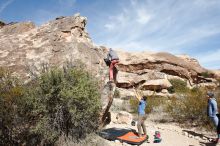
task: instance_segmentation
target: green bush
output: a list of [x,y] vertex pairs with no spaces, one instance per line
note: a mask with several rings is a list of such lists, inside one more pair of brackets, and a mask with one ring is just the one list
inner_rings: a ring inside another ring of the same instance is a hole
[[0,134],[0,145],[26,145],[53,144],[58,140],[61,135],[78,141],[80,139],[85,138],[87,134],[94,132],[98,127],[99,114],[101,109],[100,96],[98,85],[93,77],[87,72],[83,68],[75,67],[76,68],[54,69],[44,73],[39,77],[25,85],[20,84],[17,79],[12,76],[10,72],[0,69],[0,122],[1,129]]
[[24,91],[24,90],[17,78],[13,77],[10,71],[6,69],[0,68],[0,145],[14,145],[19,138],[20,140],[23,132],[24,134],[25,128],[23,124],[23,119],[19,116],[23,113],[24,101],[25,101],[23,97]]
[[195,88],[187,92],[185,92],[184,97],[180,98],[176,97],[172,97],[168,103],[167,108],[167,112],[173,117],[174,121],[179,123],[186,124],[193,124],[199,126],[203,126],[210,127],[210,123],[208,118],[207,117],[207,106],[206,91],[203,89]]
[[138,101],[135,97],[131,97],[133,98],[130,98],[129,102],[130,104],[130,108],[132,113],[137,113],[138,107],[139,102]]
[[114,93],[114,98],[120,98],[120,92],[117,88]]
[[185,81],[178,79],[171,79],[169,80],[172,85],[172,87],[168,89],[169,93],[183,93],[188,91],[189,90],[187,86],[187,83]]
[[89,74],[79,67],[74,69],[67,69],[63,70],[57,69],[50,70],[49,72],[45,73],[33,84],[31,88],[27,94],[32,105],[34,107],[32,112],[37,119],[36,125],[32,130],[35,134],[39,135],[46,143],[54,143],[62,133],[63,135],[70,136],[77,140],[83,138],[85,138],[86,134],[90,133],[94,131],[98,128],[98,123],[100,108],[100,94],[98,89],[97,84]]
[[213,77],[213,73],[212,73],[208,71],[204,72],[202,72],[201,75],[202,76],[205,78]]
[[157,108],[163,105],[167,99],[164,97],[153,95],[151,96],[149,96],[147,100],[147,104],[146,113],[150,113],[156,110],[156,108]]

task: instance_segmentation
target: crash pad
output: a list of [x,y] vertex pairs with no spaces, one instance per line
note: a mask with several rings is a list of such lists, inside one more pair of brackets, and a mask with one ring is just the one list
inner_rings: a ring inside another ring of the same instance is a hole
[[137,134],[136,130],[132,129],[128,129],[114,128],[108,128],[110,129],[105,129],[100,132],[99,135],[104,138],[110,140],[114,141],[115,140],[120,140],[118,141],[123,142],[133,145],[140,145],[148,139],[148,136],[146,135],[141,136],[143,137],[138,137],[138,132]]

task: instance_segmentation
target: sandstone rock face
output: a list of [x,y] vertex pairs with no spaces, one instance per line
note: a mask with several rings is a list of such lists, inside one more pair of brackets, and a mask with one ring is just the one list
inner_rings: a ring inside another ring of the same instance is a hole
[[141,85],[141,88],[147,90],[153,90],[157,89],[157,90],[159,89],[160,91],[164,89],[166,89],[172,86],[170,82],[166,79],[157,79],[155,80],[149,80],[145,82],[145,83]]
[[[41,26],[37,27],[31,22],[16,23],[6,24],[7,25],[1,24],[2,28],[0,30],[0,67],[8,67],[14,74],[27,81],[30,80],[41,72],[45,68],[56,66],[61,67],[65,64],[70,65],[77,65],[78,60],[86,65],[86,69],[94,75],[98,79],[100,79],[100,87],[102,88],[103,84],[107,77],[105,74],[105,69],[107,72],[107,68],[104,64],[102,60],[104,55],[102,49],[95,46],[92,42],[85,28],[87,22],[87,18],[83,17],[78,14],[68,17],[60,17]],[[111,105],[113,96],[105,95],[101,97],[109,100],[103,100],[103,110],[101,115],[105,117],[108,112]],[[101,80],[103,77],[103,83]]]
[[197,60],[185,55],[179,56],[175,56],[171,54],[162,52],[160,53],[150,53],[146,52],[136,53],[131,53],[119,51],[118,52],[120,58],[120,62],[117,66],[118,71],[117,80],[118,81],[117,86],[123,88],[132,88],[132,86],[139,87],[144,90],[157,91],[165,93],[166,89],[172,86],[168,80],[174,78],[178,79],[185,80],[191,88],[192,86],[202,83],[214,82],[208,79],[201,76],[204,73],[208,71],[204,68],[200,66]]
[[118,68],[120,71],[138,74],[139,75],[145,75],[149,76],[149,72],[153,72],[155,74],[159,74],[154,78],[166,78],[166,74],[180,77],[191,81],[195,83],[199,82],[198,77],[201,73],[206,72],[207,70],[203,68],[198,64],[196,63],[192,63],[181,58],[180,58],[168,53],[150,53],[152,54],[144,53],[135,53],[137,54],[126,53],[120,52],[121,56],[120,64],[118,64]]
[[116,115],[117,122],[115,123],[120,124],[131,124],[132,119],[132,115],[129,113],[125,111],[121,111],[117,113],[119,114]]
[[[74,16],[64,17],[59,17],[41,26],[37,27],[31,22],[14,23],[6,24],[0,21],[0,67],[7,67],[12,70],[14,74],[26,80],[27,81],[32,79],[32,77],[38,75],[41,70],[48,67],[56,66],[61,67],[65,64],[76,65],[78,60],[79,60],[86,65],[86,69],[94,75],[100,82],[99,84],[101,89],[104,89],[104,85],[108,80],[108,69],[103,60],[107,53],[107,48],[103,46],[98,46],[94,45],[86,30],[87,17],[83,17],[76,13]],[[193,59],[188,56],[175,56],[171,54],[162,52],[160,53],[142,52],[136,53],[132,53],[117,51],[121,62],[117,66],[118,71],[117,78],[117,90],[119,91],[121,99],[117,102],[123,106],[123,102],[121,100],[126,100],[133,98],[134,94],[132,90],[133,87],[138,87],[142,90],[144,95],[150,95],[169,96],[168,89],[171,85],[168,79],[176,78],[187,81],[188,85],[191,87],[200,84],[200,86],[216,86],[213,80],[202,77],[201,74],[208,71],[200,66],[197,60]],[[113,90],[109,93],[103,90],[103,93],[101,98],[103,111],[102,116],[106,116],[109,115],[109,110],[113,101]]]
[[23,22],[21,23],[11,23],[6,25],[2,28],[1,33],[5,35],[10,35],[21,34],[30,30],[36,27],[35,26],[32,22]]
[[[104,82],[106,82],[108,78],[108,67],[102,62],[106,54],[106,48],[95,46],[92,42],[86,30],[87,18],[80,16],[78,13],[73,16],[67,17],[60,17],[41,26],[37,27],[31,22],[16,23],[6,24],[2,21],[0,32],[0,66],[7,66],[19,76],[26,79],[30,79],[33,74],[37,74],[44,66],[61,66],[67,62],[74,62],[75,60],[79,60],[87,65],[87,69]],[[210,81],[201,77],[202,73],[208,71],[199,65],[198,61],[186,55],[176,56],[165,52],[157,53],[146,52],[132,53],[117,51],[120,58],[120,63],[118,64],[117,87],[124,89],[128,89],[134,87],[140,87],[144,90],[152,91],[154,90],[161,91],[170,87],[169,79],[176,77],[187,81],[191,87],[192,85]]]
[[178,55],[176,56],[186,61],[187,62],[191,63],[195,65],[200,66],[199,62],[197,62],[199,61],[195,59],[190,57],[191,56],[185,55]]
[[216,78],[220,78],[220,70],[214,70],[211,72],[213,72]]
[[62,66],[65,62],[69,61],[80,60],[88,66],[87,70],[91,70],[97,73],[100,69],[101,65],[100,64],[103,57],[101,49],[94,46],[85,29],[86,22],[87,18],[77,15],[61,18],[50,22],[43,25],[39,27],[35,27],[33,23],[29,22],[21,23],[10,24],[6,25],[0,29],[0,66],[7,66],[18,75],[26,79],[30,78],[32,73],[36,73],[41,69],[43,65],[58,66]]

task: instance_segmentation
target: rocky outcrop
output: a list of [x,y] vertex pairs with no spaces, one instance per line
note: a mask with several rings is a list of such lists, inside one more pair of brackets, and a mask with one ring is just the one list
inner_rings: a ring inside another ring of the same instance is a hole
[[219,79],[220,79],[220,70],[214,70],[212,71],[215,77]]
[[147,54],[149,53],[141,53],[137,54],[139,53],[133,54],[125,53],[121,56],[125,57],[119,62],[121,63],[117,65],[119,70],[124,72],[135,73],[139,75],[148,74],[146,73],[152,72],[150,71],[164,73],[169,75],[178,76],[185,79],[192,81],[193,83],[197,83],[199,82],[198,77],[201,73],[208,71],[207,70],[203,68],[198,64],[196,63],[192,63],[189,61],[185,61],[184,59],[180,58],[168,53],[155,53]]
[[[78,14],[68,17],[60,17],[41,26],[37,27],[31,22],[15,23],[8,24],[3,26],[0,30],[0,67],[8,67],[14,74],[27,81],[27,82],[37,75],[43,70],[49,67],[57,66],[61,67],[64,65],[77,65],[81,62],[86,65],[86,69],[99,79],[100,87],[102,89],[104,82],[107,78],[106,74],[107,68],[103,63],[103,49],[95,46],[92,42],[86,30],[87,18]],[[105,120],[104,116],[108,116],[107,114],[111,105],[114,96],[105,95],[101,98],[110,99],[103,101],[103,105],[105,105],[101,114],[101,118]]]
[[[133,87],[138,87],[144,91],[154,91],[162,93],[166,93],[168,89],[172,86],[169,81],[169,79],[176,78],[176,79],[185,80],[188,84],[189,87],[193,87],[198,85],[203,86],[216,86],[215,79],[209,79],[213,76],[209,73],[209,77],[204,77],[203,74],[209,71],[202,67],[197,60],[185,55],[179,56],[175,56],[171,54],[163,52],[159,53],[151,53],[147,52],[133,53],[118,51],[119,56],[120,58],[120,62],[117,67],[118,71],[117,80],[118,81],[117,86],[121,88],[125,88],[128,89]],[[151,93],[147,92],[145,93]]]
[[120,111],[116,113],[113,112],[112,115],[112,122],[116,124],[131,124],[133,117],[131,113],[124,111]]
[[34,23],[30,22],[15,23],[11,22],[13,23],[10,23],[6,25],[3,25],[5,26],[1,29],[1,33],[5,35],[12,35],[21,34],[29,31],[34,28],[35,28],[35,27]]
[[197,66],[200,66],[199,62],[197,62],[199,61],[194,58],[191,58],[191,57],[185,54],[183,55],[175,55],[178,57],[182,59],[187,62],[188,62]]
[[[103,59],[106,55],[107,48],[103,46],[98,46],[94,45],[86,30],[87,18],[83,17],[76,13],[74,16],[64,17],[59,17],[41,26],[36,26],[31,22],[14,23],[6,24],[0,21],[0,67],[8,67],[16,75],[26,80],[27,82],[40,73],[43,69],[54,66],[62,67],[64,64],[73,65],[77,65],[80,61],[86,65],[86,69],[94,75],[99,81],[99,85],[101,90],[105,88],[105,84],[108,80],[108,68],[104,63]],[[138,87],[143,90],[143,94],[148,95],[153,95],[165,96],[169,95],[168,90],[166,90],[172,86],[168,79],[175,78],[187,81],[190,88],[200,83],[202,87],[208,85],[215,86],[213,78],[206,78],[201,75],[208,71],[199,65],[198,61],[187,56],[175,56],[171,54],[162,52],[160,53],[151,53],[147,52],[133,53],[118,51],[120,62],[117,66],[118,71],[117,78],[117,89],[122,100],[130,99],[133,94],[132,87]],[[101,120],[104,122],[108,122],[109,114],[109,110],[113,101],[113,89],[111,89],[110,93],[103,91],[102,97],[101,97],[103,108],[101,115]]]
[[[40,70],[46,66],[61,66],[67,62],[75,62],[77,59],[86,64],[88,70],[92,72],[97,77],[103,81],[103,83],[107,81],[108,72],[103,60],[106,54],[106,48],[95,46],[92,42],[86,30],[87,17],[83,17],[76,13],[74,16],[64,17],[59,17],[41,26],[37,27],[31,22],[16,23],[6,24],[2,22],[2,27],[0,30],[0,66],[7,66],[16,74],[21,77],[29,80],[33,75],[38,74]],[[117,51],[120,58],[120,62],[118,65],[117,85],[119,88],[128,89],[134,87],[132,86],[143,88],[141,89],[151,91],[155,90],[159,92],[170,87],[169,79],[173,77],[179,77],[179,78],[187,81],[190,86],[192,86],[196,84],[209,82],[211,81],[201,76],[201,74],[208,71],[199,65],[198,61],[186,55],[176,56],[165,52],[157,53],[142,52],[138,53],[132,53]]]
[[103,52],[95,46],[93,44],[85,29],[86,22],[86,18],[78,14],[69,17],[65,17],[51,21],[37,28],[33,23],[29,22],[21,23],[9,24],[0,29],[0,66],[6,66],[10,68],[14,73],[21,77],[26,79],[30,79],[33,74],[37,74],[45,65],[54,66],[61,66],[67,62],[73,62],[76,60],[80,60],[88,66],[87,70],[93,70],[98,77],[97,71],[98,73],[101,69],[101,61],[103,57]]

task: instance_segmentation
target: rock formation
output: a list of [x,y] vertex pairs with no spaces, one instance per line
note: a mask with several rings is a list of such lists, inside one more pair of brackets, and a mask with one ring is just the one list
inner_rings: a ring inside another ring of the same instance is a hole
[[214,70],[212,71],[214,74],[216,78],[220,79],[220,69],[218,70]]
[[[103,47],[94,45],[86,30],[87,19],[77,14],[73,16],[65,17],[60,17],[41,26],[37,27],[31,22],[15,23],[5,24],[4,22],[0,22],[0,66],[10,68],[14,74],[27,81],[32,79],[35,76],[44,68],[50,66],[55,66],[62,67],[64,64],[69,63],[76,66],[79,60],[86,65],[86,69],[92,73],[96,78],[100,80],[100,86],[104,86],[108,79],[108,68],[104,63],[103,59],[106,55],[106,47]],[[147,53],[149,52],[132,53],[117,51],[121,61],[117,66],[118,72],[117,81],[117,89],[120,93],[122,99],[126,99],[134,93],[131,90],[133,86],[141,88],[147,96],[155,91],[157,91],[159,95],[168,95],[167,89],[172,86],[169,81],[169,79],[176,78],[187,81],[190,87],[201,84],[207,86],[207,84],[215,86],[215,81],[212,77],[206,78],[201,75],[208,70],[200,66],[197,60],[193,59],[188,56],[175,56],[171,54],[162,52],[160,53]],[[103,94],[102,98],[104,113],[101,115],[106,115],[112,103],[112,97],[106,97],[109,95]]]
[[[80,62],[78,60],[86,65],[86,69],[94,74],[94,76],[101,80],[103,77],[103,82],[106,77],[101,75],[106,75],[107,68],[103,62],[103,51],[104,49],[96,47],[92,42],[88,34],[85,29],[85,26],[88,20],[84,17],[81,17],[78,13],[73,16],[67,17],[60,17],[41,26],[37,27],[31,22],[15,23],[1,25],[2,27],[0,30],[0,67],[7,67],[16,75],[26,81],[28,81],[39,74],[43,69],[50,67],[56,66],[61,67],[65,64],[66,65],[76,65]],[[103,105],[109,106],[109,100],[103,100]],[[109,108],[103,107],[103,112],[107,112]],[[108,98],[107,95],[101,98]],[[104,84],[100,82],[100,87]],[[102,115],[107,115],[104,113],[102,113]]]
[[[206,84],[215,86],[215,79],[206,78],[202,76],[204,73],[208,72],[208,70],[200,66],[197,60],[193,59],[188,56],[175,56],[171,54],[162,52],[160,53],[147,53],[149,52],[134,53],[118,52],[120,57],[120,62],[118,65],[118,82],[117,86],[124,88],[130,88],[133,86],[139,86],[141,89],[146,90],[161,92],[163,89],[167,89],[172,86],[169,81],[169,79],[175,78],[179,79],[184,80],[188,83],[189,87],[197,86]],[[210,73],[209,76],[213,76],[213,73]]]
[[70,17],[66,17],[60,18],[45,24],[37,28],[33,23],[29,22],[10,24],[3,26],[0,30],[0,66],[7,66],[20,77],[27,79],[31,78],[31,74],[39,71],[42,66],[46,64],[52,66],[62,66],[65,62],[69,61],[80,60],[88,66],[90,70],[96,71],[100,71],[100,63],[102,59],[103,55],[101,50],[94,46],[85,29],[86,22],[86,18],[80,16],[77,14]]

